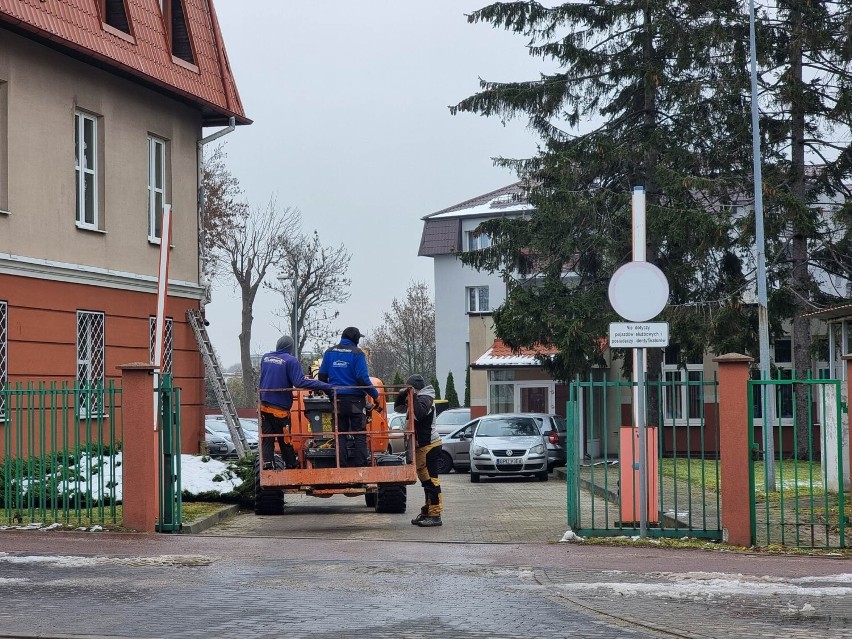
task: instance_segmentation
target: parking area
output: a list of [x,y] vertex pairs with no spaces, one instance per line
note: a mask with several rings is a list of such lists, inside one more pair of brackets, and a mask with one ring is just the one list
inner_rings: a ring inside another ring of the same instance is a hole
[[444,505],[443,526],[438,528],[420,528],[409,523],[423,502],[423,491],[419,484],[408,486],[408,508],[405,514],[378,514],[366,507],[363,496],[353,497],[338,496],[322,498],[293,494],[287,496],[285,512],[282,516],[257,516],[252,513],[241,513],[205,531],[203,535],[249,536],[325,539],[399,540],[471,543],[545,543],[558,541],[566,530],[566,483],[553,472],[548,482],[540,482],[532,478],[483,478],[480,483],[471,483],[468,473],[453,473],[441,476]]

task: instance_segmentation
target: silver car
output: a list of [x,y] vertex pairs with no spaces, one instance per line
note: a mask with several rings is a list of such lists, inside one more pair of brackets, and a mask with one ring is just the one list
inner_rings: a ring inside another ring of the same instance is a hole
[[453,470],[460,472],[470,470],[470,456],[469,452],[472,435],[480,420],[475,419],[442,437],[442,452],[439,462],[438,470],[439,474],[447,474]]
[[[205,417],[205,430],[219,436],[227,442],[229,449],[226,455],[230,457],[236,456],[236,448],[232,440],[230,432],[223,416],[219,415],[209,415]],[[240,423],[248,445],[250,452],[257,452],[259,438],[256,419],[246,418],[240,418]]]
[[549,476],[548,466],[547,443],[534,417],[519,415],[491,415],[481,418],[472,435],[470,450],[470,480],[475,483],[480,481],[480,475],[503,476],[533,475],[540,481],[547,481]]
[[436,416],[434,424],[439,435],[443,436],[452,432],[459,426],[463,425],[471,419],[469,408],[459,408],[455,409],[446,409]]

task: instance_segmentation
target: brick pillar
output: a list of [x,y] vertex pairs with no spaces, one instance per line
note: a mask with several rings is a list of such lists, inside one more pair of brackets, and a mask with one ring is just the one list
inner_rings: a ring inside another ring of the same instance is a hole
[[148,363],[137,362],[118,366],[122,375],[122,418],[123,422],[122,459],[123,481],[123,527],[148,532],[154,532],[158,513],[158,469],[159,459],[158,434],[154,429],[154,415],[153,366]]
[[[847,427],[850,431],[846,437],[844,437],[845,442],[848,446],[849,462],[849,472],[852,473],[852,411],[849,411],[849,406],[852,405],[852,354],[847,354],[842,356],[842,360],[846,362],[846,377],[847,391],[846,395],[847,409]],[[852,477],[849,477],[844,484],[848,482],[849,487],[852,488]],[[844,490],[842,485],[839,490]]]
[[732,545],[751,546],[751,521],[750,498],[748,416],[749,399],[747,386],[752,358],[740,354],[732,353],[713,358],[719,364],[719,432],[722,523],[724,540]]

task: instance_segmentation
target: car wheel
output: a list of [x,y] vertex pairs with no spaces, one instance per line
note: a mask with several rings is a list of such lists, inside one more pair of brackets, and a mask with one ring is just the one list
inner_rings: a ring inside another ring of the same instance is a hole
[[437,467],[437,471],[439,475],[449,474],[453,468],[452,458],[448,452],[442,452],[441,456],[439,457]]
[[378,513],[405,513],[407,505],[407,495],[406,486],[391,485],[389,486],[379,486],[375,494],[375,511]]
[[548,481],[549,477],[549,473],[546,469],[536,475],[536,477],[540,482],[544,482]]
[[366,492],[365,495],[365,503],[368,508],[375,508],[377,499],[377,492]]
[[480,479],[480,475],[479,474],[472,471],[470,473],[470,479],[471,483],[479,483]]
[[282,515],[284,511],[284,492],[280,489],[262,488],[260,480],[260,460],[256,457],[254,463],[255,491],[255,499],[254,510],[256,515]]

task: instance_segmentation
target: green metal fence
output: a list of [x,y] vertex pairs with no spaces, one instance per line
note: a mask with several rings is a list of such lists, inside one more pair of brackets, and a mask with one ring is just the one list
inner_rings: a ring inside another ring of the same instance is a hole
[[[779,378],[768,380],[751,380],[748,385],[751,401],[749,406],[748,425],[752,454],[750,464],[750,503],[752,518],[752,543],[761,546],[777,544],[789,546],[820,548],[844,548],[847,544],[850,522],[849,495],[844,493],[844,458],[841,391],[840,380],[782,378],[779,371]],[[770,433],[774,450],[774,474],[767,471],[765,454]],[[764,437],[763,429],[768,402],[775,399],[771,428]]]
[[[718,396],[716,379],[706,380],[700,371],[676,371],[660,381],[646,383],[645,397],[647,432],[647,535],[661,537],[698,537],[721,540],[718,447]],[[567,408],[567,496],[568,523],[577,534],[593,536],[638,535],[640,531],[639,449],[637,432],[632,426],[632,413],[637,387],[633,382],[589,379],[570,384]]]
[[120,454],[122,431],[117,403],[121,391],[111,380],[107,386],[79,382],[10,384],[0,387],[0,441],[2,448],[0,515],[6,524],[57,523],[71,524],[117,523],[116,501],[120,498],[121,469]]
[[157,526],[157,532],[179,532],[182,525],[182,506],[181,473],[180,389],[172,386],[171,376],[166,374],[162,376],[158,392],[159,415],[158,420],[158,437],[160,458],[159,477],[159,508]]

